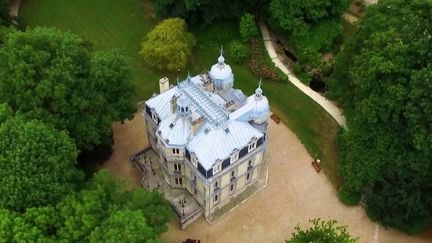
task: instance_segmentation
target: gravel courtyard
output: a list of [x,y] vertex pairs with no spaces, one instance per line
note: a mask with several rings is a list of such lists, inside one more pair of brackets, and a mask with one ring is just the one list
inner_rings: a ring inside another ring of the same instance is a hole
[[[271,121],[269,136],[269,149],[266,156],[269,166],[269,179],[267,187],[234,211],[230,213],[211,226],[202,217],[182,232],[175,220],[170,223],[168,232],[162,234],[162,240],[169,242],[181,242],[187,238],[200,239],[202,243],[213,242],[282,242],[290,237],[291,233],[296,225],[308,226],[308,220],[317,217],[324,219],[331,218],[349,226],[349,230],[353,236],[360,237],[360,242],[430,242],[432,235],[410,236],[391,230],[387,230],[368,219],[363,209],[359,207],[346,207],[339,202],[335,190],[322,172],[317,174],[310,164],[312,159],[296,136],[283,124],[277,124]],[[136,116],[132,121],[127,121],[123,126],[119,123],[113,125],[115,138],[114,153],[111,158],[102,166],[112,171],[119,178],[129,180],[131,186],[139,185],[139,173],[130,166],[129,156],[147,146],[144,120],[140,116]]]

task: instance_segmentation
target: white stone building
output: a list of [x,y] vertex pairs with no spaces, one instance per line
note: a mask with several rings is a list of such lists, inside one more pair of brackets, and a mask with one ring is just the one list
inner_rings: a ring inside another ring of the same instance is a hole
[[147,125],[147,131],[150,144],[159,156],[160,167],[164,178],[171,187],[184,189],[188,191],[202,208],[205,216],[209,217],[219,209],[257,183],[259,179],[267,175],[267,167],[264,159],[267,143],[267,130],[269,114],[269,104],[260,86],[256,89],[255,94],[248,97],[243,94],[241,90],[234,89],[234,76],[230,66],[226,63],[221,53],[217,63],[212,66],[210,71],[193,77],[188,76],[184,81],[177,81],[176,85],[170,87],[168,78],[160,79],[160,94],[154,96],[145,102],[145,110],[144,115]]

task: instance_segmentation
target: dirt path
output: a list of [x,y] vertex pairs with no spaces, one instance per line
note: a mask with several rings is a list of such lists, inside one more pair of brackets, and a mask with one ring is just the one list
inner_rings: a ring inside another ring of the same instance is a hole
[[343,115],[343,111],[337,107],[335,103],[327,99],[307,86],[302,83],[295,75],[290,72],[288,68],[284,65],[277,55],[275,50],[268,30],[265,24],[262,21],[259,25],[262,33],[266,49],[270,57],[276,66],[284,73],[288,76],[290,82],[306,95],[308,96],[326,110],[336,121],[341,127],[346,127],[346,120]]
[[141,178],[139,172],[130,165],[129,159],[131,155],[145,148],[148,144],[145,128],[146,128],[144,119],[141,115],[137,115],[133,120],[124,122],[124,124],[118,123],[113,124],[114,138],[113,155],[100,167],[102,168],[110,170],[116,177],[122,180],[127,180],[129,185],[132,187],[137,186],[141,186],[139,182]]
[[[202,218],[197,221],[183,231],[178,226],[175,220],[169,224],[169,230],[161,236],[167,242],[177,243],[188,238],[201,239],[201,243],[214,242],[281,242],[290,237],[292,231],[296,225],[307,226],[308,220],[316,217],[327,218],[333,218],[344,224],[347,224],[352,235],[360,237],[360,242],[413,242],[428,242],[426,236],[408,236],[393,230],[386,230],[370,221],[361,207],[347,208],[339,202],[335,190],[323,173],[317,174],[309,164],[312,159],[296,136],[283,124],[277,125],[271,120],[269,138],[269,149],[266,156],[269,164],[269,180],[267,188],[251,198],[244,204],[215,224],[211,226]],[[102,166],[109,169],[119,178],[131,180],[131,186],[139,185],[139,173],[129,165],[129,156],[147,145],[144,121],[140,115],[122,125],[116,122],[113,126],[115,136],[114,155]]]

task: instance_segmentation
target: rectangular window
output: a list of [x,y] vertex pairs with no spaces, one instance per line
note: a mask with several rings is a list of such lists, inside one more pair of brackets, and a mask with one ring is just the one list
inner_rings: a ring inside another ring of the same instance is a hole
[[175,184],[178,185],[182,185],[182,178],[175,178]]
[[174,167],[174,171],[177,172],[181,173],[181,164],[176,164],[175,162]]
[[214,202],[217,202],[218,201],[218,197],[217,193],[214,197]]
[[231,184],[230,188],[230,192],[233,192],[234,190],[234,184]]
[[256,140],[255,140],[249,144],[248,148],[248,152],[249,152],[255,149],[257,144]]
[[214,184],[214,188],[217,188],[218,186],[218,182],[215,182]]
[[230,161],[231,159],[230,163],[232,163],[238,160],[239,156],[239,152],[237,151],[235,151],[231,156]]
[[249,181],[250,179],[250,173],[247,173],[246,181]]
[[248,167],[252,166],[252,160],[249,160],[248,163]]
[[180,154],[180,150],[178,148],[174,148],[173,147],[172,152],[174,155],[179,155]]
[[156,123],[158,123],[158,118],[155,112],[152,112],[152,116],[151,116],[153,121]]
[[213,175],[214,175],[220,171],[221,171],[222,163],[220,163],[216,164],[213,168]]
[[235,172],[234,169],[231,173],[231,177],[234,177],[235,176]]

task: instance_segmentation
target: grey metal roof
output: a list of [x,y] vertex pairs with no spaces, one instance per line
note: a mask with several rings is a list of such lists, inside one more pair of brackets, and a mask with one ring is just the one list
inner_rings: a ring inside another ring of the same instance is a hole
[[207,125],[202,127],[199,133],[191,139],[186,148],[191,152],[194,152],[202,166],[207,170],[213,167],[213,166],[217,159],[223,160],[229,157],[235,148],[240,149],[247,145],[251,141],[253,137],[260,138],[264,135],[247,122],[233,121],[228,123],[225,128],[218,128],[216,129]]
[[168,119],[162,120],[157,130],[160,137],[168,144],[174,146],[185,146],[188,140],[192,133],[191,125],[187,119],[180,116],[176,114],[172,114]]

